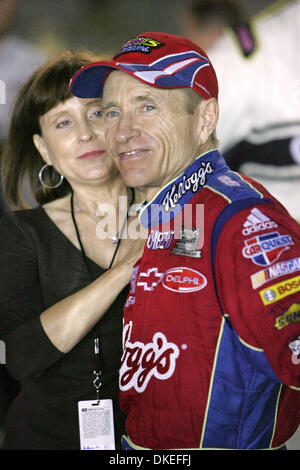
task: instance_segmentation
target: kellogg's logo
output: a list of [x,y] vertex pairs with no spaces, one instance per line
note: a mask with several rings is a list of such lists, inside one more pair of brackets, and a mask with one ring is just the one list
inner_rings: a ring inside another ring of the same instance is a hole
[[205,276],[197,271],[190,268],[184,267],[177,267],[169,270],[165,273],[162,283],[165,288],[172,291],[182,293],[189,293],[197,291],[203,289],[207,284],[207,280]]
[[123,331],[123,353],[121,361],[120,375],[119,382],[121,391],[126,391],[133,387],[139,393],[144,392],[151,378],[155,377],[160,380],[167,380],[173,375],[176,365],[176,360],[179,356],[179,349],[174,343],[168,342],[164,334],[160,332],[153,334],[152,342],[145,344],[139,341],[131,342],[131,335],[133,323],[130,320],[129,324],[125,325]]
[[171,189],[167,191],[162,202],[165,211],[167,212],[176,207],[177,204],[185,194],[189,191],[195,193],[206,184],[208,175],[214,173],[214,169],[211,162],[202,162],[199,168],[191,174],[187,179],[185,174],[178,183],[174,183],[171,187]]

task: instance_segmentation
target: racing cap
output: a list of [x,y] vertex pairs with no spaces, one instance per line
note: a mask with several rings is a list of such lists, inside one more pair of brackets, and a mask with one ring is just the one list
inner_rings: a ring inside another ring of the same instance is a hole
[[104,81],[113,70],[120,70],[145,83],[156,88],[167,89],[190,87],[205,99],[218,98],[218,83],[215,71],[205,51],[185,37],[159,32],[145,32],[126,42],[122,48],[115,54],[111,60],[95,62],[84,66],[75,74],[70,83],[71,91],[74,96],[81,98],[94,98],[102,96]]

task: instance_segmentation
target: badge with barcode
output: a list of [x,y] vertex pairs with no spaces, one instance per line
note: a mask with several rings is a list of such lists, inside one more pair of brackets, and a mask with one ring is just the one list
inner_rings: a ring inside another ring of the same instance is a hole
[[79,421],[80,439],[80,444],[81,450],[115,450],[114,422],[113,417],[113,405],[111,399],[101,399],[98,404],[97,400],[83,401],[78,402]]

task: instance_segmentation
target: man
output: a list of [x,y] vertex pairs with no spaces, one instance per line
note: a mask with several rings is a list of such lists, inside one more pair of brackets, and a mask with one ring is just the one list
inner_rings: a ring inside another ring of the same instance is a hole
[[203,49],[207,51],[223,36],[224,32],[229,30],[242,46],[249,44],[249,40],[252,36],[251,31],[247,22],[247,14],[240,2],[233,0],[193,0],[185,4],[179,14],[178,20],[184,35]]
[[150,229],[143,256],[134,268],[130,292],[124,309],[124,349],[120,371],[120,398],[122,407],[127,416],[127,437],[122,441],[125,449],[270,449],[281,448],[300,423],[300,363],[298,342],[300,334],[300,237],[298,225],[262,186],[230,170],[216,148],[215,128],[218,116],[218,83],[213,67],[205,52],[187,39],[170,34],[146,32],[127,42],[110,61],[91,64],[81,69],[71,81],[73,94],[82,97],[103,96],[104,118],[109,149],[127,184],[139,188],[148,202],[140,213],[140,221]]

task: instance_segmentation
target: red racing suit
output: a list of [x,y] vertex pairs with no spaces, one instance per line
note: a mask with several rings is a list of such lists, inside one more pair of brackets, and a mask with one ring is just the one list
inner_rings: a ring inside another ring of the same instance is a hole
[[175,180],[162,189],[152,202],[145,207],[140,216],[141,222],[150,228],[143,256],[135,266],[124,314],[123,353],[120,370],[120,400],[122,409],[127,415],[126,429],[133,448],[162,449],[261,449],[278,448],[286,442],[298,427],[300,419],[300,233],[298,225],[287,212],[262,186],[230,170],[216,149],[202,155]]

